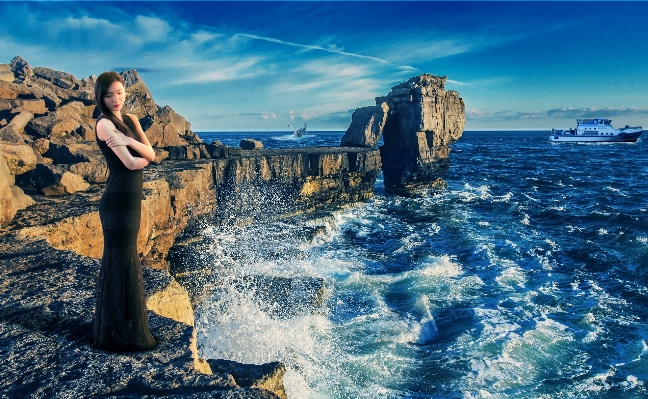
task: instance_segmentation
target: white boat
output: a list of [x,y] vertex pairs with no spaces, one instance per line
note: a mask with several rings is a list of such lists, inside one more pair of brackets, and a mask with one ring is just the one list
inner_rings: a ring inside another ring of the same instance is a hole
[[636,142],[641,135],[643,131],[641,126],[634,127],[626,126],[621,129],[616,129],[612,127],[611,120],[598,118],[599,119],[577,119],[577,128],[566,130],[552,129],[549,139],[552,142]]

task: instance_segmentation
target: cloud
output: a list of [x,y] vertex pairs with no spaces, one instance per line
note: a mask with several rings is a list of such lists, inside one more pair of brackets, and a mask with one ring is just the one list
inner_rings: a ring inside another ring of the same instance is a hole
[[589,118],[605,118],[628,117],[648,117],[648,108],[569,108],[567,109],[554,109],[543,111],[525,111],[519,112],[509,111],[489,112],[472,109],[466,112],[466,119],[474,121],[483,120],[527,120],[566,119]]
[[234,37],[243,37],[252,39],[261,40],[284,45],[301,48],[307,50],[312,50],[321,51],[353,57],[375,61],[382,63],[387,63],[387,61],[381,58],[343,51],[334,45],[329,45],[324,47],[317,45],[300,44],[270,37],[260,36],[244,33],[237,33]]
[[165,40],[172,29],[168,22],[156,17],[150,17],[141,15],[137,15],[135,22],[138,32],[138,37],[144,42],[160,42]]

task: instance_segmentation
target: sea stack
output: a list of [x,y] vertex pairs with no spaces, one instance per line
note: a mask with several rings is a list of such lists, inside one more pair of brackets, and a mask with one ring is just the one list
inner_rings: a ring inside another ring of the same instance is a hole
[[445,183],[442,178],[449,167],[449,145],[455,142],[462,135],[465,123],[465,104],[457,92],[443,88],[448,77],[440,77],[428,74],[422,74],[392,88],[387,96],[376,98],[376,106],[358,108],[353,114],[351,124],[341,141],[341,146],[375,147],[382,136],[384,144],[380,148],[384,181],[386,192],[408,197],[420,195],[429,190],[444,187]]

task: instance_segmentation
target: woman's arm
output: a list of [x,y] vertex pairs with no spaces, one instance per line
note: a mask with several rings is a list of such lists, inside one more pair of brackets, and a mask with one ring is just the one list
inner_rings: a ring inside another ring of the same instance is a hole
[[155,157],[155,153],[151,145],[142,129],[138,119],[134,115],[126,114],[125,117],[129,117],[133,122],[135,126],[136,130],[135,134],[139,137],[139,141],[132,139],[132,143],[128,144],[132,149],[139,153],[142,157],[146,159],[150,162],[154,161]]
[[147,159],[138,157],[133,157],[128,150],[126,146],[127,139],[135,141],[124,135],[115,128],[114,124],[107,119],[102,119],[97,124],[97,135],[99,139],[106,142],[106,143],[128,169],[133,170],[142,169],[150,163]]

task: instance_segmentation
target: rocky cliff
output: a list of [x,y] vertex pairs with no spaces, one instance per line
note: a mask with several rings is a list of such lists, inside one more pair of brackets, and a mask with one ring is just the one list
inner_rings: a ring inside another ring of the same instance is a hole
[[384,143],[380,148],[386,192],[406,196],[414,196],[433,189],[444,186],[443,176],[449,167],[449,146],[462,136],[465,120],[465,104],[456,91],[445,90],[444,86],[447,78],[424,74],[412,78],[405,82],[393,87],[387,96],[376,98],[376,106],[359,108],[354,112],[352,122],[341,142],[341,146],[358,146],[374,148],[382,135]]
[[[0,380],[2,391],[13,396],[57,397],[59,391],[79,398],[100,395],[127,396],[153,394],[239,398],[284,397],[282,364],[244,365],[212,359],[200,359],[196,348],[192,301],[196,302],[196,283],[188,277],[176,281],[169,271],[168,255],[179,234],[195,235],[203,222],[241,224],[288,216],[330,205],[342,204],[370,198],[381,166],[379,150],[363,148],[312,148],[257,151],[225,146],[217,142],[205,144],[190,130],[190,124],[168,106],[158,107],[136,71],[122,72],[128,94],[126,111],[137,115],[157,154],[157,164],[146,167],[139,242],[139,250],[144,266],[151,325],[161,345],[146,353],[117,355],[93,350],[89,347],[94,291],[103,244],[97,206],[107,177],[106,165],[94,141],[94,119],[97,115],[92,93],[93,76],[80,80],[67,73],[39,67],[33,68],[18,55],[8,64],[0,65],[0,270],[0,350],[3,354],[0,366],[7,373]],[[317,282],[311,285],[317,298]],[[278,288],[291,284],[275,283]],[[276,299],[277,293],[265,294]]]
[[[0,64],[0,279],[0,368],[6,371],[0,379],[1,390],[13,396],[57,397],[61,391],[80,397],[94,396],[181,395],[185,397],[261,398],[284,397],[282,364],[246,365],[198,357],[193,326],[193,305],[205,295],[205,282],[197,279],[199,264],[175,274],[170,253],[183,253],[177,237],[194,238],[205,223],[238,224],[287,217],[333,205],[342,205],[370,198],[382,167],[387,191],[409,196],[438,185],[448,164],[448,147],[463,131],[464,105],[456,92],[444,90],[445,79],[423,74],[393,88],[387,96],[376,99],[377,106],[358,109],[340,147],[262,150],[262,143],[244,143],[243,148],[228,147],[218,142],[204,143],[191,130],[190,123],[168,106],[158,106],[136,70],[122,72],[127,92],[126,112],[136,114],[156,152],[156,164],[146,167],[139,244],[144,270],[151,323],[161,345],[151,352],[116,355],[89,348],[94,291],[103,244],[97,206],[107,177],[106,164],[94,141],[94,121],[97,115],[93,94],[94,76],[78,80],[74,75],[42,67],[33,68],[18,55],[8,64]],[[295,284],[278,279],[268,282],[261,276],[248,276],[275,290],[260,294],[271,302],[292,304],[287,288]],[[310,301],[317,304],[322,282],[308,281],[296,285],[308,287]],[[375,147],[382,136],[385,144],[378,151]]]

